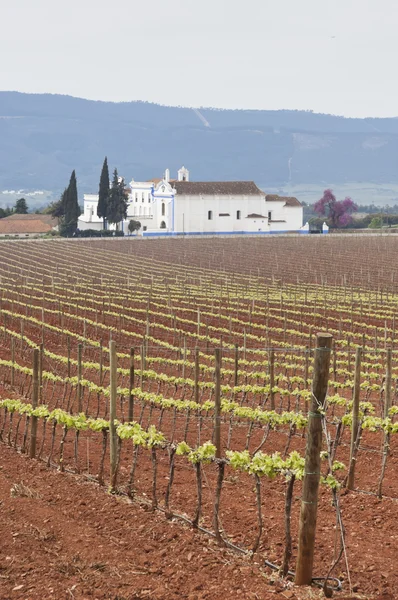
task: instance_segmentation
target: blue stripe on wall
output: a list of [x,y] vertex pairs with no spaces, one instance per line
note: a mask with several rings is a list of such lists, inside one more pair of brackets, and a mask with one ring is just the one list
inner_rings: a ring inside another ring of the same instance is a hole
[[283,230],[279,231],[258,231],[256,232],[250,231],[208,232],[184,232],[186,233],[169,231],[163,232],[143,232],[143,237],[175,237],[192,236],[196,236],[229,235],[269,235],[282,234],[297,233],[306,235],[310,233],[309,231],[293,230]]

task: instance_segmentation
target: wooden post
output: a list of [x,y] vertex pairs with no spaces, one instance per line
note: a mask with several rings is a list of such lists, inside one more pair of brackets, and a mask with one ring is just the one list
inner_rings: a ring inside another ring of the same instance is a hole
[[145,358],[145,346],[143,345],[141,345],[141,363],[140,378],[140,382],[141,390],[143,390],[143,377]]
[[[32,407],[37,409],[38,403],[39,381],[39,349],[35,348],[33,351],[33,368],[32,401]],[[31,420],[31,432],[30,443],[29,458],[35,458],[36,454],[37,428],[38,417],[32,415]]]
[[336,381],[337,362],[336,348],[335,339],[333,342],[333,371],[334,381]]
[[389,411],[391,407],[392,401],[391,389],[392,377],[392,353],[391,348],[388,348],[386,355],[386,367],[385,390],[385,395],[384,416],[385,420],[389,415]]
[[235,344],[235,362],[234,381],[234,386],[236,387],[238,384],[238,380],[239,360],[239,348],[238,344]]
[[83,346],[82,344],[78,344],[78,374],[77,372],[78,382],[77,390],[78,398],[78,413],[81,413],[83,409],[82,408],[82,387],[81,383],[82,377],[82,354]]
[[217,347],[214,352],[215,352],[215,401],[214,424],[214,429],[215,433],[214,437],[216,449],[216,458],[221,458],[221,433],[220,429],[221,413],[221,396],[220,392],[221,382],[221,350]]
[[[387,348],[386,365],[385,388],[384,417],[385,420],[388,417],[391,406],[391,395],[392,365],[392,352],[391,348]],[[384,432],[384,439],[382,461],[382,465],[381,472],[378,485],[378,498],[381,499],[382,497],[382,487],[386,466],[387,458],[389,453],[390,447],[390,433],[388,430]]]
[[[306,391],[308,383],[309,367],[309,346],[306,346],[304,352],[305,359],[304,370],[304,388]],[[308,414],[308,409],[309,405],[308,400],[305,400],[305,414]]]
[[99,385],[102,386],[103,380],[103,341],[101,337],[100,344],[100,353],[99,360],[100,358],[99,367]]
[[311,402],[308,417],[307,440],[304,477],[303,482],[299,529],[298,551],[295,580],[295,585],[311,585],[312,578],[317,512],[318,492],[320,477],[320,455],[322,447],[322,415],[320,411],[323,407],[327,391],[329,374],[330,356],[332,344],[332,335],[325,333],[317,334],[314,364],[314,371]]
[[42,400],[42,396],[43,388],[42,382],[43,378],[43,371],[44,351],[44,344],[40,344],[39,361],[39,401],[41,404]]
[[110,490],[111,492],[115,491],[116,481],[117,455],[117,439],[115,422],[116,416],[117,383],[117,366],[116,345],[116,341],[110,341],[109,345],[110,367],[110,374],[109,421],[110,455]]
[[182,378],[185,379],[185,366],[187,355],[187,351],[186,336],[184,336],[183,341],[183,357],[182,374]]
[[347,345],[348,360],[347,362],[348,370],[351,374],[351,338],[352,337],[348,336]]
[[194,376],[195,380],[194,387],[194,401],[199,404],[199,349],[196,345],[195,349],[195,353],[194,355],[195,359]]
[[69,379],[71,376],[71,364],[70,360],[71,356],[71,348],[70,337],[68,334],[67,339],[67,375]]
[[15,382],[15,369],[14,365],[15,361],[15,341],[13,337],[11,340],[11,360],[12,364],[11,369],[11,386],[14,386]]
[[275,410],[275,394],[273,390],[274,386],[275,386],[274,369],[274,362],[275,360],[274,349],[271,348],[269,352],[269,371],[270,393],[270,408],[271,410]]
[[25,320],[21,319],[20,330],[20,354],[22,355],[23,350],[24,332],[24,321]]
[[130,350],[130,361],[129,386],[128,421],[132,423],[134,416],[134,399],[132,391],[134,388],[135,375],[134,366],[134,349],[133,346]]
[[353,406],[352,419],[352,423],[351,440],[350,453],[349,470],[347,482],[347,487],[350,491],[354,489],[355,475],[355,465],[356,461],[355,456],[355,447],[358,433],[359,419],[360,386],[361,357],[363,348],[359,347],[356,350],[354,382]]

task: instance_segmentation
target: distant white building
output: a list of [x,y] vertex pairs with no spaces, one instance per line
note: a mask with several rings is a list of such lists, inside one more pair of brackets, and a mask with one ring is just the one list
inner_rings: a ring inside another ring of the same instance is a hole
[[[131,219],[141,222],[140,234],[144,236],[159,236],[221,234],[257,234],[299,231],[303,223],[303,207],[296,198],[273,195],[266,195],[251,181],[199,182],[191,182],[188,169],[182,167],[177,174],[177,179],[170,179],[170,172],[166,170],[163,178],[147,182],[130,181],[127,219],[119,227],[128,234],[128,224]],[[98,194],[84,194],[84,210],[78,222],[79,229],[102,229],[102,220],[97,215]]]

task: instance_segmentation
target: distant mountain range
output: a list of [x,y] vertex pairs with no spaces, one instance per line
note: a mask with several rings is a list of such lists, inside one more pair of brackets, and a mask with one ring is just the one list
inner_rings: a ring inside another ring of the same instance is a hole
[[115,103],[92,101],[60,95],[0,92],[0,190],[51,190],[57,193],[66,185],[72,169],[76,169],[80,193],[97,191],[103,157],[107,155],[111,169],[115,166],[126,179],[145,180],[161,176],[167,167],[175,177],[177,169],[183,165],[190,169],[192,180],[254,180],[259,186],[269,190],[304,184],[344,184],[351,182],[398,183],[398,119],[356,119],[299,111],[232,110],[198,109],[162,106],[143,102]]

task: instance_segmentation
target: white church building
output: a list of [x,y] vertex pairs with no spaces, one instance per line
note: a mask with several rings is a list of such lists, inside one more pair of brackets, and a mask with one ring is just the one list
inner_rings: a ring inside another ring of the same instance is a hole
[[[198,182],[190,181],[189,171],[184,166],[177,172],[177,179],[171,179],[167,168],[163,178],[145,182],[130,181],[127,217],[119,226],[127,235],[129,221],[133,219],[142,223],[138,234],[144,236],[161,236],[194,235],[260,234],[282,232],[299,232],[303,224],[303,207],[296,198],[265,194],[251,181]],[[103,221],[97,215],[98,194],[84,194],[84,210],[78,222],[78,229],[102,229]]]

